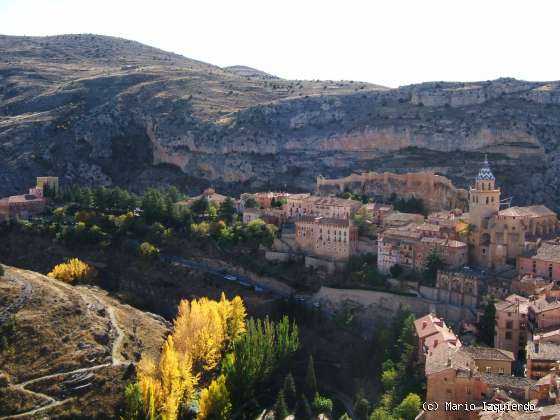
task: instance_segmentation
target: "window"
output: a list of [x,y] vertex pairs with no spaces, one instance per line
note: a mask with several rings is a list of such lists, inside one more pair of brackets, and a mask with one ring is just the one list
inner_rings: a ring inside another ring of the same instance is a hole
[[504,374],[504,368],[499,368],[499,374]]
[[486,366],[485,369],[486,373],[491,373],[491,368],[490,366]]
[[513,329],[513,321],[507,321],[506,324],[506,328],[509,329]]
[[511,340],[512,338],[512,333],[510,331],[506,331],[505,335],[505,339],[507,340]]

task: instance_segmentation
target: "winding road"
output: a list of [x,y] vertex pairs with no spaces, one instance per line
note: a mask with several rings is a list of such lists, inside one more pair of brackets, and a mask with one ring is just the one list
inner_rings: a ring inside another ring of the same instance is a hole
[[[114,339],[111,346],[111,362],[96,365],[89,367],[81,368],[66,372],[59,372],[31,379],[18,384],[10,384],[8,388],[15,391],[24,392],[44,400],[43,404],[39,407],[20,413],[13,415],[1,416],[0,420],[5,420],[28,417],[64,404],[75,399],[71,397],[61,400],[57,400],[50,396],[41,392],[31,391],[25,387],[43,381],[55,378],[94,372],[100,369],[112,366],[119,366],[127,363],[122,357],[120,353],[124,337],[124,333],[118,324],[113,308],[103,303],[102,299],[86,288],[76,288],[58,281],[58,286],[77,292],[86,304],[91,304],[93,300],[103,307],[108,315],[110,326],[114,333]],[[15,314],[18,310],[22,308],[31,297],[33,289],[30,283],[24,282],[25,276],[18,278],[9,275],[5,277],[10,281],[15,281],[23,285],[22,290],[16,301],[3,310],[0,314],[0,326],[2,320],[7,319]],[[22,270],[13,269],[17,272],[26,273]]]

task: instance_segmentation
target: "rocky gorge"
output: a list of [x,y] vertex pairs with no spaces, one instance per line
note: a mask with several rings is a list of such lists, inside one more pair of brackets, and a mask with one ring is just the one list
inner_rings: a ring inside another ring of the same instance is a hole
[[193,195],[209,185],[228,193],[267,189],[314,190],[317,175],[334,178],[370,171],[399,173],[429,171],[449,177],[457,187],[464,188],[471,183],[486,152],[505,198],[512,195],[514,204],[542,203],[560,211],[560,82],[529,82],[507,79],[470,83],[431,82],[392,89],[366,83],[346,81],[297,81],[280,79],[255,71],[224,69],[123,39],[90,35],[68,35],[52,37],[0,37],[0,196],[20,191],[37,175],[58,175],[64,183],[118,185],[139,191],[151,186],[175,185]]

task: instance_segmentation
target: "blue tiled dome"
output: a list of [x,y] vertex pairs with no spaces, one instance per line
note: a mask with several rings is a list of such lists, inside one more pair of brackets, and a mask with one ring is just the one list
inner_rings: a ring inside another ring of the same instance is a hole
[[486,155],[484,161],[483,166],[480,170],[477,176],[477,181],[488,181],[495,180],[495,178],[489,166],[489,165]]

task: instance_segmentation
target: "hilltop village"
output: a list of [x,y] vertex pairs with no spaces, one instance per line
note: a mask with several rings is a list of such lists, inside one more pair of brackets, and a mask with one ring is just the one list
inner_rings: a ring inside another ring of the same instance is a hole
[[[199,196],[177,200],[172,206],[179,211],[193,208],[203,202],[209,207],[222,208],[226,202],[232,203],[241,223],[248,226],[259,220],[278,229],[271,244],[260,244],[263,258],[274,264],[292,262],[300,263],[320,278],[327,278],[342,270],[357,255],[375,255],[377,271],[388,278],[387,292],[406,294],[406,301],[395,295],[395,302],[414,313],[420,361],[426,372],[426,404],[418,418],[501,418],[499,412],[485,411],[494,404],[517,404],[508,418],[548,419],[560,413],[560,378],[558,374],[560,355],[560,238],[560,223],[555,212],[542,205],[511,207],[509,199],[503,199],[489,162],[485,159],[473,184],[467,191],[455,188],[448,179],[431,173],[393,174],[370,174],[338,180],[318,179],[316,193],[261,192],[244,193],[236,201],[209,188]],[[61,190],[57,177],[40,177],[27,194],[0,199],[0,222],[31,219],[43,213],[50,204],[49,197]],[[423,306],[407,307],[408,302],[429,303]]]

